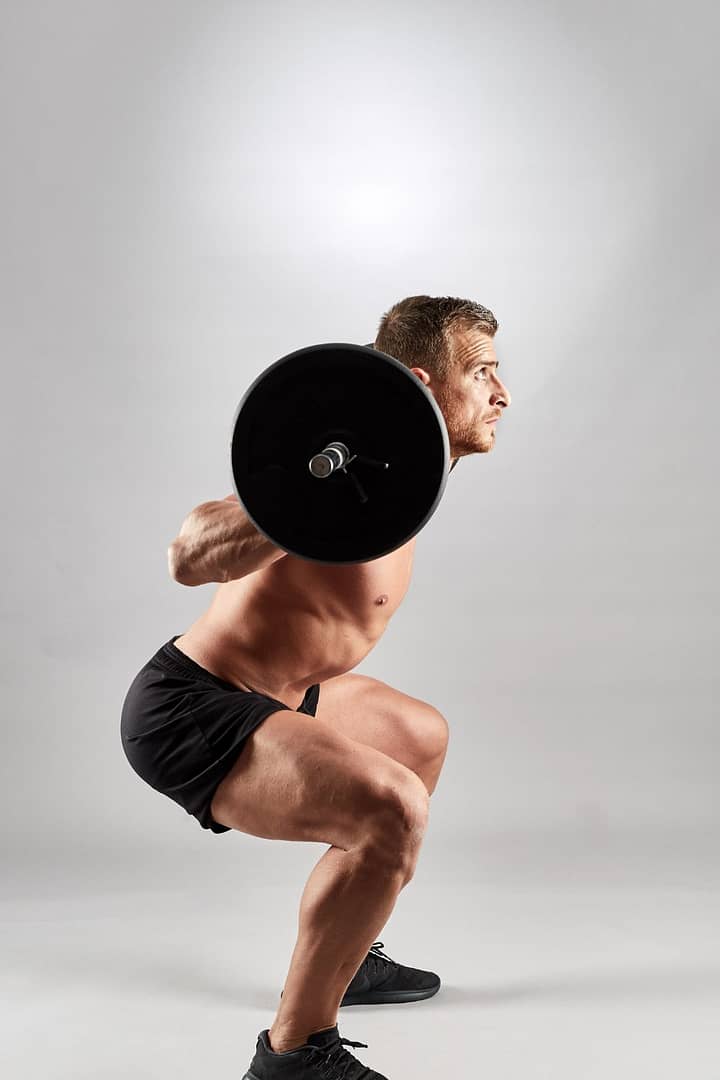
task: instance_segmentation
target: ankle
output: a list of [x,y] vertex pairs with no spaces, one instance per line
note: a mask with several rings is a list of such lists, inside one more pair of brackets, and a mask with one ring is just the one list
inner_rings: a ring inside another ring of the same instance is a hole
[[324,1031],[336,1025],[332,1024],[326,1024],[319,1027],[314,1027],[303,1034],[299,1034],[297,1030],[292,1032],[288,1031],[283,1032],[279,1029],[275,1029],[271,1028],[268,1033],[268,1041],[270,1048],[274,1053],[279,1054],[286,1053],[305,1045],[310,1035],[320,1031]]
[[305,1044],[307,1038],[286,1039],[284,1040],[278,1037],[273,1036],[272,1033],[268,1037],[268,1041],[270,1048],[273,1053],[280,1054],[286,1053],[299,1047]]

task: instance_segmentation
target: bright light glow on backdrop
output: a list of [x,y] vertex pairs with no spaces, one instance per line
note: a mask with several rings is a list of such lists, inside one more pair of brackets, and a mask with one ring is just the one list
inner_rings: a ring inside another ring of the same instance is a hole
[[[602,33],[592,42],[567,10],[515,3],[480,12],[472,5],[457,5],[446,18],[430,5],[369,6],[356,18],[328,5],[272,7],[268,15],[223,5],[177,49],[183,74],[172,96],[160,97],[151,141],[164,169],[173,164],[169,212],[176,212],[178,232],[193,236],[204,251],[271,264],[273,274],[309,272],[318,304],[356,287],[368,288],[372,319],[401,291],[470,292],[497,308],[507,326],[552,315],[563,319],[562,340],[517,350],[512,366],[526,401],[553,377],[574,337],[603,304],[637,239],[653,224],[657,145],[651,128],[658,123],[617,77],[625,59],[621,41],[603,48]],[[653,93],[652,73],[640,96]]]

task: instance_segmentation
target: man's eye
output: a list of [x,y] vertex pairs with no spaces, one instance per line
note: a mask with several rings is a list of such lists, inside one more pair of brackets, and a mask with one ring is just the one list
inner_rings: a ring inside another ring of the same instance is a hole
[[487,370],[486,366],[477,370],[476,374],[482,374],[484,378],[485,377]]

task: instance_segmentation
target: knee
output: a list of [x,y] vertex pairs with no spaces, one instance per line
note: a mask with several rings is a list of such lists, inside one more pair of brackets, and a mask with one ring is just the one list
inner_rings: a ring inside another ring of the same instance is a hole
[[447,720],[441,712],[432,706],[429,706],[429,714],[427,722],[427,743],[432,749],[434,756],[446,753],[449,741],[449,725]]
[[367,843],[376,858],[388,862],[393,868],[401,872],[403,885],[407,884],[413,876],[428,823],[430,798],[424,783],[410,770],[405,770],[401,783],[395,782],[383,788],[374,814],[369,817]]

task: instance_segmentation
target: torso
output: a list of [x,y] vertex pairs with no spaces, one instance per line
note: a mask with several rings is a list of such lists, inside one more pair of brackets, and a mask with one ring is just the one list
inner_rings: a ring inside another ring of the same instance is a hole
[[376,644],[409,588],[415,544],[415,537],[402,547],[372,562],[348,565],[329,565],[303,560],[289,554],[264,569],[238,580],[219,585],[209,608],[174,645],[215,675],[239,687],[266,693],[296,710],[309,686],[352,670]]

